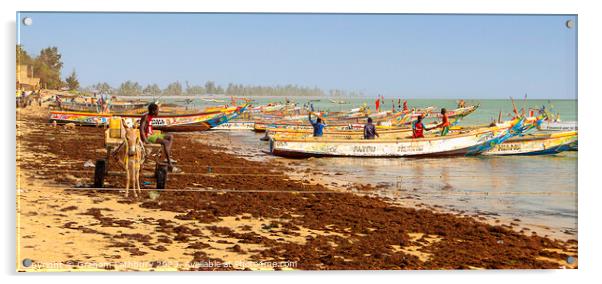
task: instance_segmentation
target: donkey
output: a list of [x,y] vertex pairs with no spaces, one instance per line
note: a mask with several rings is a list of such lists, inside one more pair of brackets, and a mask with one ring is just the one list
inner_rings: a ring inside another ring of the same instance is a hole
[[138,135],[139,131],[133,126],[128,125],[127,121],[122,120],[122,135],[123,141],[119,148],[124,148],[121,152],[121,159],[126,172],[126,189],[125,197],[128,197],[129,193],[130,184],[132,185],[133,193],[137,199],[138,195],[136,189],[141,193],[140,182],[140,171],[145,158],[145,150],[142,141]]

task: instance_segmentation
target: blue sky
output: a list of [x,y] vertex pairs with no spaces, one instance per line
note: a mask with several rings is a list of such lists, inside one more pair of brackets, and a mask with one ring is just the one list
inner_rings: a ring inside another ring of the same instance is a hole
[[369,95],[381,94],[387,97],[424,98],[495,98],[522,97],[526,92],[529,98],[569,99],[576,98],[576,44],[577,28],[568,29],[564,22],[577,17],[564,15],[374,15],[290,14],[172,14],[84,13],[21,13],[20,17],[32,17],[32,26],[18,25],[20,42],[30,54],[37,55],[42,48],[56,45],[62,53],[64,77],[75,69],[83,86],[105,81],[116,87],[125,80],[133,80],[142,84],[157,83],[162,87],[176,80],[200,85],[211,79],[224,87],[228,82],[258,85],[296,84],[304,86],[364,92]]

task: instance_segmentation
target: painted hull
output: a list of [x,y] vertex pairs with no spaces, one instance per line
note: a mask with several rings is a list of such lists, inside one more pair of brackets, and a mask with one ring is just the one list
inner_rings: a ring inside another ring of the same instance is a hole
[[569,150],[567,151],[578,151],[578,141],[574,141],[576,142],[569,144]]
[[[303,130],[312,130],[313,128],[308,122],[306,115],[304,120],[294,121],[255,121],[254,131],[259,132],[264,132],[270,129],[280,129]],[[366,117],[359,118],[354,118],[343,120],[332,120],[334,119],[327,120],[327,128],[335,130],[346,130],[350,129],[357,130],[361,130],[366,122]],[[375,119],[375,124],[386,127],[395,127],[391,121],[404,114],[398,113],[390,115],[384,119]]]
[[561,152],[570,150],[573,144],[577,143],[578,135],[576,131],[570,131],[551,134],[535,134],[512,138],[499,145],[497,145],[490,150],[481,154],[485,155],[547,155],[556,154]]
[[[261,123],[255,122],[253,130],[257,132],[264,132],[269,131],[277,130],[275,131],[282,130],[286,131],[287,130],[292,131],[296,130],[305,131],[313,131],[313,127],[308,124],[279,124]],[[328,124],[327,127],[328,129],[333,130],[342,130],[351,128],[357,130],[363,129],[363,124],[354,123],[356,124],[334,124],[336,125]]]
[[[399,113],[384,112],[368,115],[373,118],[376,125],[383,126],[398,126],[409,125],[411,122],[416,120],[418,116],[423,115],[425,110],[420,110],[413,113]],[[291,121],[282,119],[278,120],[264,121],[259,120],[255,122],[255,126],[254,131],[259,132],[264,132],[270,128],[289,129],[312,129],[312,127],[309,123],[305,115],[303,120]],[[362,117],[344,118],[339,118],[324,116],[326,123],[329,128],[334,128],[338,130],[342,130],[346,128],[359,129],[363,129],[363,126],[366,122],[368,116],[362,113]],[[448,111],[448,116],[450,119],[458,117],[463,117],[477,110],[478,106],[467,107]],[[439,117],[440,115],[428,113],[427,117]],[[428,110],[433,109],[430,106]]]
[[334,156],[369,157],[415,157],[438,156],[461,155],[467,154],[476,146],[486,143],[498,135],[506,130],[495,127],[476,130],[467,133],[440,137],[432,137],[416,139],[394,139],[360,140],[326,139],[315,137],[303,139],[295,139],[285,140],[271,139],[270,144],[270,150],[273,155],[289,157]]
[[578,130],[577,123],[576,121],[572,121],[552,122],[545,121],[541,124],[540,128],[541,130],[552,131],[574,131]]
[[[136,113],[145,112],[148,105],[147,101],[142,103],[114,103],[109,105],[110,112],[117,113]],[[101,106],[97,104],[88,103],[70,102],[62,102],[60,108],[63,111],[88,112],[96,113],[101,111]]]
[[[220,111],[214,112],[201,113],[184,115],[165,115],[154,117],[151,123],[154,129],[169,132],[177,132],[204,131],[215,127],[239,116],[247,108],[244,106],[235,111],[229,113]],[[114,115],[110,114],[100,114],[69,112],[62,112],[52,111],[49,120],[54,121],[60,124],[69,123],[74,123],[78,125],[89,126],[108,125],[109,121]],[[121,115],[122,118],[130,118],[137,122],[141,119],[142,115]]]
[[[470,106],[447,111],[447,114],[449,118],[454,118],[460,116],[466,116],[472,113],[478,109],[479,105],[474,105],[476,106]],[[428,113],[430,114],[426,117],[433,117],[440,118],[443,116],[439,113]],[[414,115],[417,116],[421,114],[419,114]]]
[[254,125],[255,123],[251,121],[229,121],[231,122],[224,123],[218,126],[213,128],[215,130],[241,130],[250,131],[254,130]]
[[[307,129],[271,129],[271,128],[266,131],[266,136],[284,139],[301,139],[311,137],[313,137],[313,128]],[[377,126],[377,132],[379,135],[378,139],[393,139],[412,138],[412,130],[410,126],[399,127],[391,126]],[[352,129],[324,129],[322,137],[326,137],[336,139],[363,139],[364,135],[363,129],[364,125],[357,125],[359,126]],[[450,127],[450,134],[458,133],[460,131],[465,131],[489,127],[486,125],[481,125],[479,126],[454,126]],[[436,129],[424,132],[427,137],[429,133],[440,133],[441,129]],[[425,128],[431,128],[436,126],[436,124],[425,124]]]

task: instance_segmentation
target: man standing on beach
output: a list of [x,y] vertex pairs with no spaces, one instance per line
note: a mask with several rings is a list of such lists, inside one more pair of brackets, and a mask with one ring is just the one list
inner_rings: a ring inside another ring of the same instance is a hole
[[311,117],[312,112],[309,112],[308,117],[309,115],[309,121],[311,124],[313,128],[313,136],[316,137],[321,137],[323,134],[323,130],[326,125],[323,122],[322,124],[322,120],[319,116],[315,122],[314,122]]
[[375,139],[375,137],[379,137],[378,133],[376,132],[376,128],[373,122],[372,118],[369,117],[367,120],[367,124],[364,127],[364,139]]
[[146,143],[161,144],[164,152],[166,156],[168,164],[168,169],[171,171],[178,171],[173,165],[171,157],[171,148],[173,141],[173,136],[167,133],[153,132],[152,124],[151,122],[154,117],[158,116],[159,112],[159,107],[156,103],[151,103],[148,107],[148,113],[142,116],[140,123],[140,135],[143,142]]
[[441,111],[442,118],[442,122],[435,127],[436,128],[442,128],[441,132],[441,136],[445,136],[448,134],[451,124],[449,121],[449,119],[445,108],[442,108]]
[[417,119],[412,125],[412,133],[413,133],[412,137],[415,138],[424,138],[424,131],[427,130],[424,125],[422,121],[423,118],[422,115],[419,115]]

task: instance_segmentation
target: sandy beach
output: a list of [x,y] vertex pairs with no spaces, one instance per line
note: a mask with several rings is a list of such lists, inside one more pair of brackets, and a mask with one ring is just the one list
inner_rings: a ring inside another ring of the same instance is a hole
[[[169,175],[166,190],[155,191],[153,179],[143,179],[143,196],[138,198],[124,198],[124,177],[109,177],[103,190],[91,189],[94,169],[83,165],[107,155],[103,143],[103,129],[94,127],[54,128],[47,121],[47,109],[31,107],[17,110],[17,271],[131,271],[232,270],[387,269],[542,269],[577,268],[577,240],[548,238],[514,223],[498,225],[478,217],[440,211],[412,202],[401,204],[370,195],[375,187],[361,184],[343,185],[315,173],[309,167],[301,174],[312,178],[299,178],[299,169],[284,159],[269,159],[258,161],[237,154],[211,141],[212,132],[200,134],[175,133],[174,157],[183,172]],[[212,137],[223,140],[223,132]],[[24,266],[24,259],[31,260],[31,265]]]

